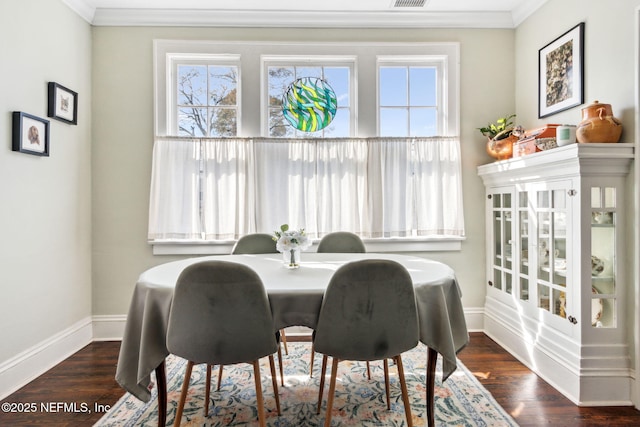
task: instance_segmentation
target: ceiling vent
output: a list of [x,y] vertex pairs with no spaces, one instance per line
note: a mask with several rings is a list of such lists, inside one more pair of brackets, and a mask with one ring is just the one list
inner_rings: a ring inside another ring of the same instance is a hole
[[423,7],[425,4],[427,0],[394,0],[392,8],[400,8],[419,7]]

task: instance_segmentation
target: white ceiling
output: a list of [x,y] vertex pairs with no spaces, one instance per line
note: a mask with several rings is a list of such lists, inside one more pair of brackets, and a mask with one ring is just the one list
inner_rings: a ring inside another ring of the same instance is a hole
[[[291,27],[390,27],[425,28],[440,27],[475,28],[514,28],[547,1],[545,0],[331,0],[306,1],[295,0],[61,0],[93,25],[153,25],[176,26],[228,26]],[[395,2],[401,2],[419,5],[397,7]]]

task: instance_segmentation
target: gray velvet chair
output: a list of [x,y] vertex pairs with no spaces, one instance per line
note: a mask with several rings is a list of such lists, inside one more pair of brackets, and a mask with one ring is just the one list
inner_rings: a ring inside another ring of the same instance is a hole
[[329,284],[325,293],[315,332],[313,345],[316,351],[323,354],[322,371],[318,402],[318,415],[320,411],[328,356],[333,358],[325,422],[326,427],[330,426],[332,409],[335,391],[338,363],[343,360],[369,361],[384,360],[385,386],[388,410],[390,408],[389,395],[389,379],[387,359],[393,359],[397,367],[408,426],[412,427],[411,412],[405,380],[401,354],[413,348],[418,344],[419,336],[418,318],[414,290],[412,280],[407,270],[395,261],[385,260],[361,260],[344,265],[336,271]]
[[221,261],[204,261],[189,266],[181,273],[177,281],[168,322],[167,345],[169,352],[188,360],[183,386],[174,424],[179,427],[188,390],[192,369],[195,364],[207,363],[207,370],[205,415],[208,413],[210,382],[210,366],[248,363],[253,365],[255,379],[258,419],[261,427],[266,426],[259,362],[260,358],[268,355],[278,416],[280,408],[273,354],[279,349],[268,298],[261,280],[251,268],[237,263]]
[[[278,253],[275,242],[270,234],[262,233],[255,233],[241,236],[232,249],[231,254],[261,254]],[[282,350],[278,349],[278,360],[281,379],[281,383],[284,387],[283,367],[281,351]],[[279,331],[281,341],[282,341],[285,351],[288,356],[288,351],[286,335],[284,328]],[[218,390],[219,390],[222,377],[223,368],[222,365],[219,369],[218,384]]]
[[[366,253],[366,248],[360,237],[353,233],[341,231],[327,234],[321,240],[316,251],[319,253]],[[315,356],[315,351],[312,345],[311,353],[310,368],[310,375],[312,378]],[[367,365],[367,373],[368,379],[371,379],[369,362]]]
[[353,233],[341,231],[339,232],[335,232],[325,235],[321,240],[316,251],[319,253],[362,253],[366,252],[365,246],[360,237]]
[[234,246],[231,253],[234,254],[255,254],[278,253],[275,242],[270,234],[262,233],[253,233],[255,234],[250,234],[240,237]]

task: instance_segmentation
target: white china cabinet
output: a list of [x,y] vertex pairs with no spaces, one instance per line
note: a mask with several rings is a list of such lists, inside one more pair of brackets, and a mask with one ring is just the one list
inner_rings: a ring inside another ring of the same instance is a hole
[[632,222],[626,218],[627,209],[631,208],[626,186],[633,155],[633,144],[573,144],[521,157],[480,166],[477,171],[486,186],[486,271],[485,332],[575,403],[581,405],[629,405],[632,375],[629,351],[630,333],[626,325],[632,316],[627,289],[632,288],[630,262],[626,255],[630,242],[627,238]]

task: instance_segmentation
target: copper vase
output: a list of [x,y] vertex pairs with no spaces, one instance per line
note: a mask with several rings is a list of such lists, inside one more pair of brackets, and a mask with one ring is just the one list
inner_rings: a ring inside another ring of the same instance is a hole
[[511,135],[508,137],[504,138],[496,140],[497,139],[488,139],[486,146],[486,150],[488,154],[498,160],[503,160],[511,158],[513,153],[513,143],[518,141],[518,137]]
[[582,109],[582,120],[579,124],[576,130],[576,138],[579,143],[617,143],[620,138],[622,130],[622,125],[620,121],[613,116],[611,105],[599,103],[596,99],[594,103]]

